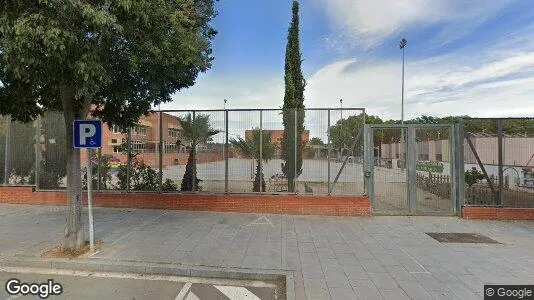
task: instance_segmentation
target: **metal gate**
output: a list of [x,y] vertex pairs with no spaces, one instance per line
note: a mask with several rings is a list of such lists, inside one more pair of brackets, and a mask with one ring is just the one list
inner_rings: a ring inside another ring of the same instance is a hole
[[459,211],[458,202],[458,181],[460,177],[458,173],[457,133],[460,125],[438,124],[381,124],[379,125],[366,125],[364,130],[365,140],[365,163],[366,193],[371,197],[373,214],[378,215],[454,215]]

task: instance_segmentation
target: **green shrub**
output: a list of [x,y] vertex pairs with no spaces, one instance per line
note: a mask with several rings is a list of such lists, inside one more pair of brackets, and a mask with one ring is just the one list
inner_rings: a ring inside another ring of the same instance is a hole
[[484,174],[480,171],[479,171],[475,168],[471,169],[473,170],[469,170],[465,172],[465,182],[467,183],[468,187],[470,187],[479,181],[485,178]]
[[[130,190],[143,191],[158,191],[159,183],[159,175],[157,171],[151,167],[142,162],[139,162],[135,157],[131,160],[130,173]],[[126,190],[127,186],[127,164],[119,166],[117,175],[118,183],[115,187],[115,189]],[[170,179],[166,179],[162,184],[162,191],[173,191],[177,190],[177,185]]]

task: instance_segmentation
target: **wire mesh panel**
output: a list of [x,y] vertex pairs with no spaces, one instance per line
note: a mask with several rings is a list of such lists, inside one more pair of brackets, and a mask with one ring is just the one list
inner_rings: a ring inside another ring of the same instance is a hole
[[[240,193],[259,192],[261,172],[258,165],[259,156],[260,128],[260,112],[255,109],[250,111],[228,111],[228,134],[229,150],[228,173],[228,192]],[[270,168],[269,164],[264,162],[263,171],[265,177],[265,170]],[[269,141],[265,141],[265,145],[268,145]],[[256,178],[256,190],[254,182]]]
[[100,151],[95,151],[96,155],[96,169],[93,168],[93,175],[97,180],[93,187],[98,190],[109,190],[113,189],[118,190],[128,190],[127,185],[128,181],[127,176],[129,172],[127,172],[127,157],[128,153],[127,134],[127,129],[121,128],[115,125],[110,127],[106,125],[102,127],[103,131],[104,140]]
[[[194,141],[193,122],[196,121],[196,114],[192,111],[162,111],[161,116],[162,130],[162,137],[155,146],[158,159],[161,154],[162,158],[162,186],[163,191],[170,191],[174,190],[190,192],[201,187],[196,181],[194,185],[195,162],[196,152],[192,151]],[[186,168],[189,169],[186,176]],[[198,173],[196,177],[198,180]]]
[[[269,109],[265,110],[156,111],[140,118],[135,126],[128,128],[120,128],[115,125],[103,124],[103,147],[92,151],[92,182],[94,190],[213,192],[247,193],[352,194],[361,194],[363,190],[361,161],[363,154],[361,145],[353,143],[363,123],[362,109],[330,109],[316,109],[296,110]],[[5,169],[9,170],[9,184],[34,184],[37,169],[38,189],[52,190],[66,188],[66,129],[62,112],[49,112],[31,124],[7,123],[5,117],[0,118],[0,164],[3,182]],[[82,184],[86,189],[88,159],[87,150],[81,150]]]
[[330,167],[331,171],[330,180],[330,193],[341,195],[354,195],[363,193],[363,137],[364,113],[360,110],[343,109],[345,110],[334,110],[330,113],[331,128],[330,126],[331,140],[331,152]]
[[534,207],[534,119],[506,119],[502,120],[503,134],[503,168],[503,205],[507,207]]
[[324,195],[328,194],[328,161],[329,157],[328,148],[328,111],[322,110],[310,110],[306,112],[304,123],[304,133],[302,137],[304,145],[302,149],[302,172],[297,179],[297,192],[300,194],[317,194]]
[[407,132],[406,128],[373,128],[372,133],[373,141],[373,145],[367,145],[373,147],[374,157],[374,191],[375,205],[374,210],[379,213],[390,214],[397,214],[401,212],[405,212],[409,210],[408,203],[408,191],[407,174],[404,161],[407,138]]
[[64,119],[62,113],[58,112],[47,112],[40,120],[40,139],[39,156],[40,163],[39,180],[38,189],[50,190],[66,188],[67,165],[66,156],[67,158],[66,147],[66,129]]
[[208,192],[225,192],[225,165],[223,148],[225,141],[225,115],[224,111],[204,111],[195,113],[194,118],[194,123],[196,130],[193,135],[193,140],[191,147],[195,146],[195,167],[198,179],[200,180],[198,184],[198,190]]
[[465,180],[465,200],[466,204],[489,205],[493,205],[498,204],[498,145],[497,128],[495,120],[487,119],[469,119],[464,121],[464,129],[465,133],[464,146],[464,158]]
[[[262,166],[265,183],[265,191],[268,193],[273,193],[288,192],[288,181],[286,175],[283,171],[282,166],[284,162],[284,158],[282,150],[282,145],[284,137],[282,110],[266,110],[261,112],[261,130],[263,134],[261,141],[262,157],[263,155]],[[257,151],[259,153],[259,147]]]
[[447,127],[415,128],[415,138],[416,164],[415,168],[416,172],[416,210],[423,213],[437,213],[441,212],[448,213],[453,211],[452,190],[453,177],[451,173],[452,154],[451,139],[451,126],[445,126]]
[[8,117],[2,116],[0,114],[0,184],[4,184],[5,182],[5,162],[6,154],[5,156],[6,144],[6,138],[8,129],[7,126],[8,121]]
[[7,133],[6,134],[5,163],[4,168],[7,179],[6,183],[14,185],[23,185],[34,184],[35,180],[34,174],[35,166],[35,142],[37,122],[24,123],[12,121],[6,124]]

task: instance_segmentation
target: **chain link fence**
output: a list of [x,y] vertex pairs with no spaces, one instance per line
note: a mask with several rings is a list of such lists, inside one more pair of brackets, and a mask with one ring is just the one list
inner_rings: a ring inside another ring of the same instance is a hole
[[473,205],[496,205],[506,207],[534,207],[534,118],[495,118],[491,119],[462,119],[465,134],[464,145],[464,161],[466,189],[465,196],[465,203]]
[[[135,127],[125,128],[103,126],[103,147],[91,153],[93,189],[100,190],[175,192],[244,193],[278,193],[358,195],[363,194],[363,139],[358,134],[364,123],[364,109],[337,108],[332,109],[318,109],[210,110],[195,111],[175,110],[155,111],[141,118]],[[50,112],[31,123],[25,124],[13,122],[6,116],[0,117],[0,181],[7,185],[35,185],[38,190],[60,190],[66,188],[66,147],[64,118],[61,112]],[[85,188],[87,184],[86,170],[89,158],[86,150],[81,150],[82,182]]]

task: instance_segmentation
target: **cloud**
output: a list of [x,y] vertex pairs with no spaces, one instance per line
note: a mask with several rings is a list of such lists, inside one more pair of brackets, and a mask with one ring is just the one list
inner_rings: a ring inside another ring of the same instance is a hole
[[325,38],[325,42],[334,49],[345,49],[349,47],[353,48],[357,46],[366,48],[375,46],[379,44],[392,34],[414,28],[418,29],[430,25],[448,25],[435,36],[435,42],[442,45],[466,35],[488,20],[514,0],[501,0],[497,1],[477,0],[394,0],[315,0],[316,5],[323,6],[334,28],[335,33]]
[[232,76],[211,73],[207,75],[205,74],[197,78],[197,83],[192,87],[174,94],[172,98],[173,102],[161,105],[161,109],[223,109],[224,103],[224,99],[227,99],[226,108],[274,108],[282,105],[284,88],[282,75],[258,74],[236,74]]
[[[468,115],[482,117],[509,116],[534,116],[534,106],[531,104],[534,98],[534,52],[522,49],[505,52],[489,49],[476,54],[460,52],[415,62],[407,62],[406,69],[405,118],[409,119],[424,114],[437,116],[456,115]],[[306,92],[309,105],[319,107],[331,106],[332,101],[340,98],[344,98],[344,106],[365,107],[373,114],[390,118],[399,119],[401,114],[401,70],[399,62],[380,61],[365,63],[350,59],[325,66],[309,79],[309,87]],[[471,60],[464,60],[468,54]]]

